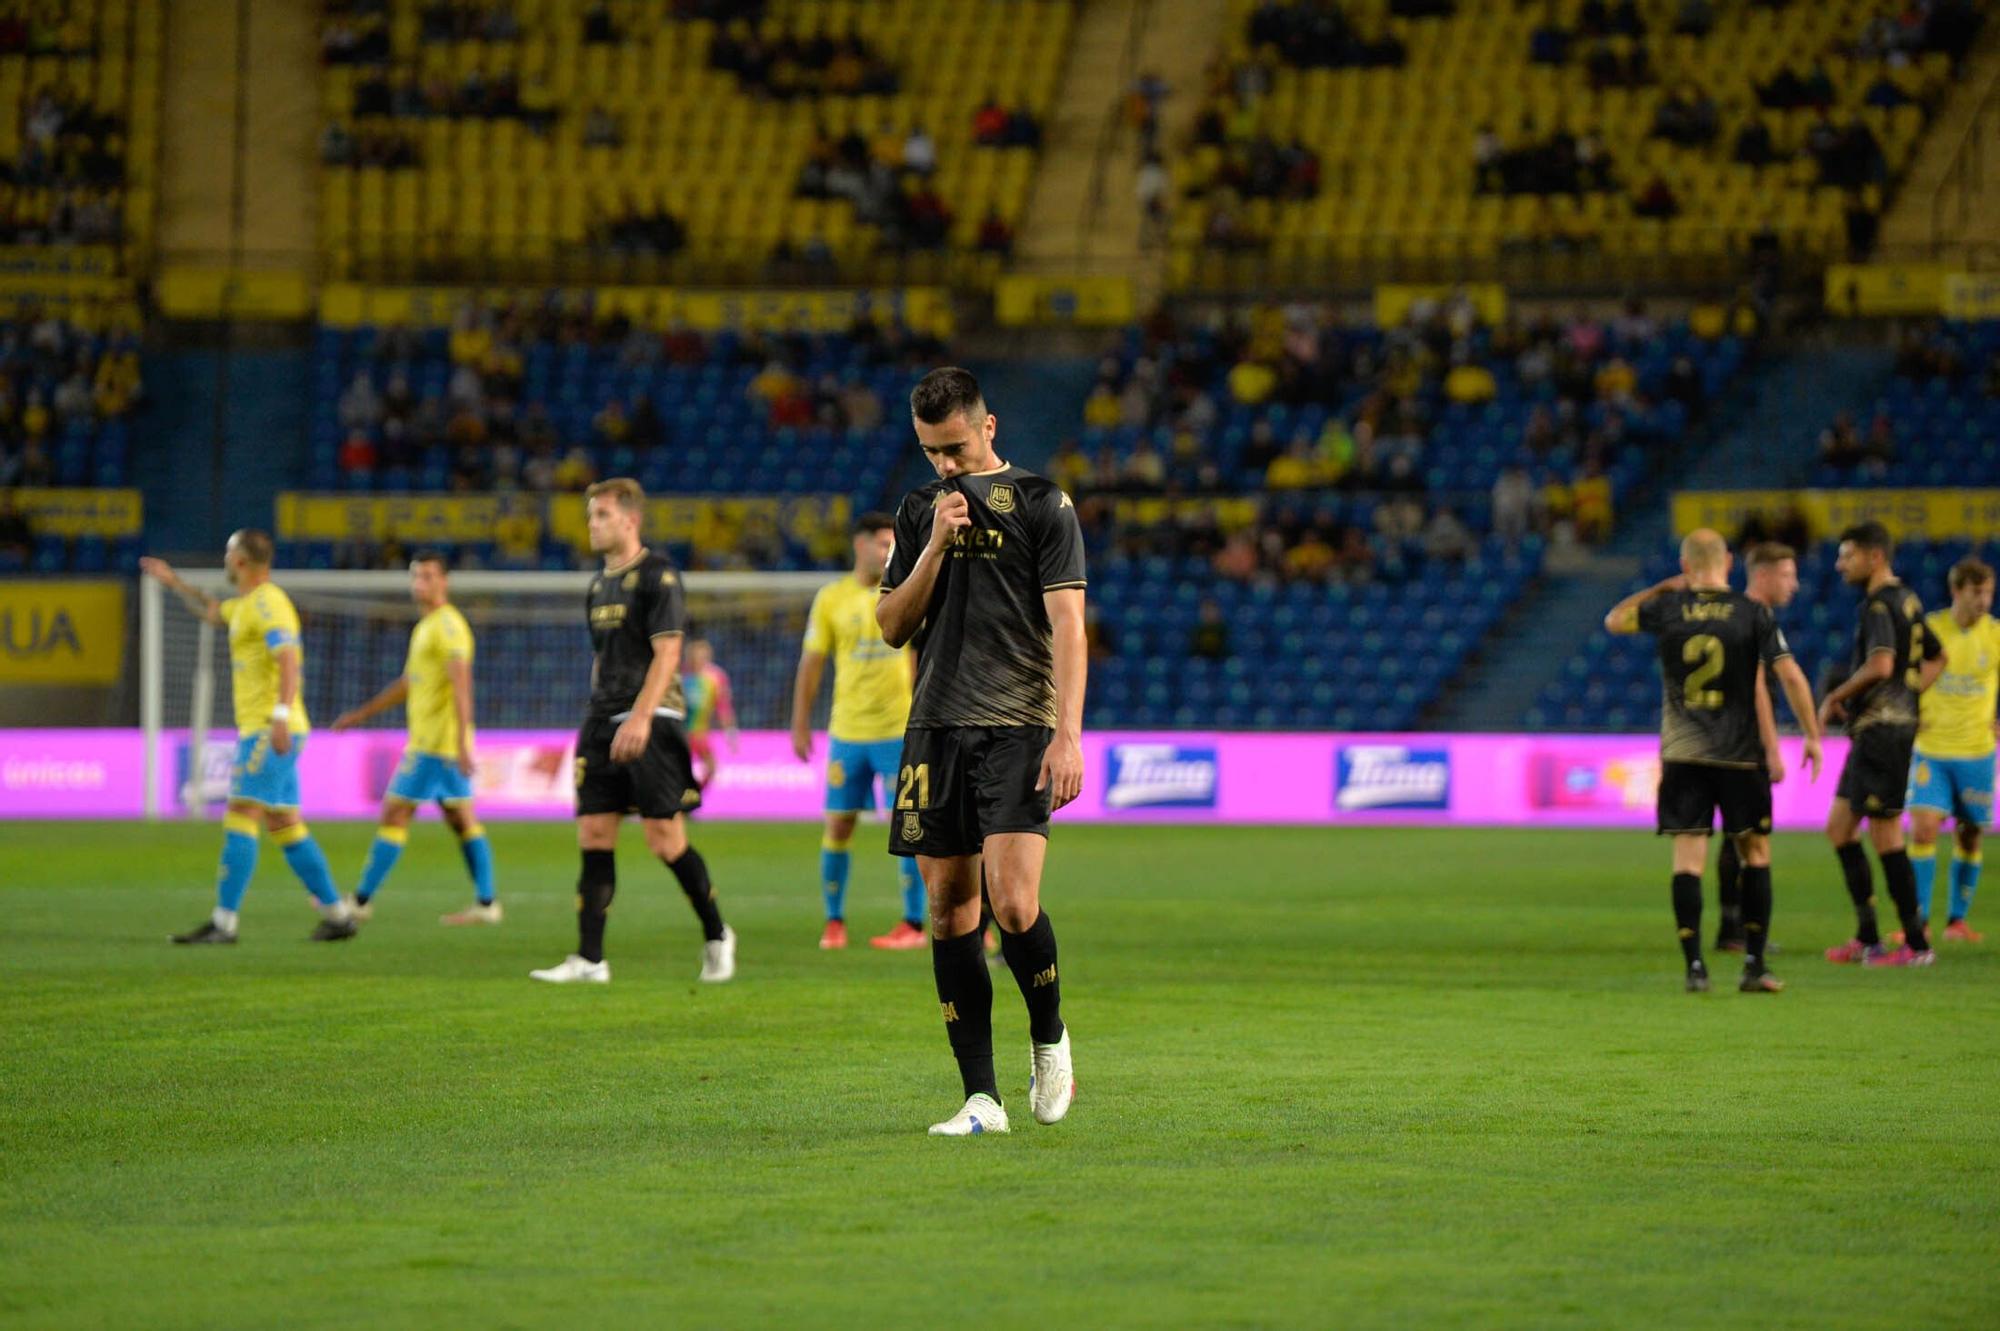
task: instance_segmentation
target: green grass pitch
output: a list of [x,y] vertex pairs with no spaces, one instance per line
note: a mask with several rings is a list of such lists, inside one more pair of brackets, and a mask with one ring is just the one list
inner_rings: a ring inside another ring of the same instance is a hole
[[[1783,996],[1738,996],[1727,957],[1712,996],[1684,996],[1668,910],[1666,846],[1643,834],[1059,828],[1045,896],[1059,935],[1081,1093],[1067,1122],[1042,1129],[1027,1115],[1025,1018],[1009,977],[996,975],[996,1024],[1011,1136],[943,1142],[922,1132],[960,1099],[923,955],[817,951],[816,832],[808,827],[702,825],[697,833],[742,946],[735,984],[699,987],[697,930],[672,880],[627,831],[610,937],[610,988],[544,988],[525,976],[571,949],[574,854],[562,825],[493,827],[507,925],[447,932],[436,918],[470,897],[446,833],[424,824],[355,943],[309,946],[310,911],[267,839],[236,949],[168,947],[209,909],[216,828],[12,825],[0,831],[0,1327],[787,1326],[1947,1327],[2000,1326],[2000,944],[1948,946],[1934,970],[1860,973],[1819,960],[1851,923],[1831,855],[1814,837],[1780,838],[1776,874]],[[858,942],[894,920],[887,860],[860,853],[849,915]],[[344,887],[358,872],[369,828],[319,827]]]

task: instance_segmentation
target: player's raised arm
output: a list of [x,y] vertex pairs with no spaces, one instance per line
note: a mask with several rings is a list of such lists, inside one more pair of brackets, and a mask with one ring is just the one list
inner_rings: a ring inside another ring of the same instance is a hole
[[1640,610],[1648,602],[1659,595],[1687,588],[1686,575],[1676,575],[1628,596],[1615,605],[1605,617],[1604,626],[1607,632],[1618,635],[1628,635],[1641,631]]
[[1076,799],[1082,790],[1083,761],[1080,743],[1087,672],[1084,597],[1083,588],[1067,588],[1043,593],[1052,631],[1052,649],[1059,724],[1045,754],[1036,789],[1050,789],[1052,808],[1059,809]]
[[409,680],[407,674],[399,676],[386,685],[375,695],[359,706],[342,713],[333,722],[330,729],[337,732],[348,730],[405,701],[409,692]]
[[906,540],[913,542],[919,535],[900,515],[897,527],[897,548],[876,614],[886,644],[897,649],[907,644],[922,625],[945,554],[956,531],[970,526],[969,504],[963,494],[948,490],[937,497],[928,538],[903,577],[897,578]]
[[140,562],[140,572],[155,579],[174,593],[191,613],[212,626],[221,626],[220,603],[214,598],[185,582],[166,561],[152,557],[143,557]]

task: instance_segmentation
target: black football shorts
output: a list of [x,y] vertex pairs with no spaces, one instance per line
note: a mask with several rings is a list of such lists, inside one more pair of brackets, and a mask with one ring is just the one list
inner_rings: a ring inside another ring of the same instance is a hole
[[632,763],[614,763],[609,749],[620,723],[605,717],[586,720],[577,738],[575,766],[576,809],[577,815],[635,813],[646,819],[666,819],[696,809],[702,800],[695,781],[685,731],[679,722],[656,716],[646,749]]
[[1053,731],[1047,727],[1017,726],[985,728],[910,729],[905,734],[900,771],[896,777],[890,833],[890,852],[902,856],[952,857],[979,853],[987,836],[1003,833],[1048,834],[1051,805],[1050,791],[1035,789]]
[[1733,768],[1682,762],[1664,763],[1658,790],[1657,823],[1659,835],[1712,835],[1717,810],[1721,813],[1724,832],[1732,837],[1747,832],[1767,834],[1772,830],[1772,790],[1767,772],[1761,768]]
[[1837,796],[1846,800],[1855,814],[1871,817],[1901,814],[1905,804],[1916,734],[1914,726],[1873,725],[1853,734],[1836,792]]

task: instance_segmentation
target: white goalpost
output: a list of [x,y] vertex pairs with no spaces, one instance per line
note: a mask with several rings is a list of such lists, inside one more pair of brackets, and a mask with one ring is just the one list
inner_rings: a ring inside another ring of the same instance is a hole
[[[451,574],[451,596],[474,628],[476,693],[481,727],[572,727],[580,720],[588,688],[589,652],[582,607],[592,573],[463,571]],[[228,651],[220,633],[184,610],[159,582],[140,579],[141,712],[146,817],[158,819],[177,807],[191,817],[202,817],[227,776],[228,749],[215,742],[219,732],[233,732]],[[278,569],[273,576],[299,609],[306,662],[304,697],[318,729],[402,672],[409,628],[417,619],[405,572]],[[781,728],[789,722],[791,677],[812,596],[841,572],[692,571],[684,574],[691,632],[711,641],[717,662],[731,675],[737,713],[744,728]],[[186,582],[218,599],[231,594],[222,569],[179,569]],[[393,715],[373,724],[397,725]]]

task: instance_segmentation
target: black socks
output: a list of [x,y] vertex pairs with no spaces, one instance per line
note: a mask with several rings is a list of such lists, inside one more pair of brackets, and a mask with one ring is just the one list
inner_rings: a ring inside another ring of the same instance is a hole
[[[1881,941],[1873,899],[1872,874],[1864,848],[1858,841],[1838,846],[1837,850],[1847,889],[1855,908],[1857,920],[1856,939],[1866,946],[1878,946]],[[1914,886],[1910,889],[1914,898]]]
[[[935,984],[949,1041],[960,1071],[966,1097],[982,1093],[1000,1102],[994,1070],[992,1038],[992,980],[985,961],[983,930],[979,930],[951,939],[933,938],[931,947]],[[1053,942],[1051,938],[1050,955],[1053,966]]]
[[1732,939],[1742,934],[1747,914],[1742,880],[1743,866],[1733,838],[1725,837],[1718,856],[1718,901],[1720,917],[1718,927],[1718,941]]
[[1701,879],[1699,875],[1688,873],[1675,873],[1672,878],[1672,898],[1679,938],[1686,962],[1690,967],[1701,961],[1700,923],[1702,908]]
[[1887,889],[1897,909],[1905,934],[1905,945],[1918,952],[1930,950],[1925,925],[1917,900],[1914,869],[1906,848],[1880,854]]
[[615,853],[609,850],[583,850],[581,854],[582,865],[578,888],[577,908],[579,936],[578,955],[593,963],[603,961],[603,943],[607,914],[615,892]]
[[1743,866],[1740,872],[1742,921],[1747,965],[1758,972],[1763,969],[1773,905],[1772,870],[1766,866]]
[[717,905],[705,862],[697,850],[690,844],[679,859],[671,861],[662,860],[672,872],[701,922],[705,939],[710,942],[719,941],[724,937],[724,924]]
[[1019,986],[1028,1010],[1031,1039],[1038,1044],[1054,1044],[1062,1038],[1064,1028],[1060,1015],[1060,993],[1056,940],[1046,913],[1041,913],[1028,929],[1018,934],[1001,931],[1002,953]]

